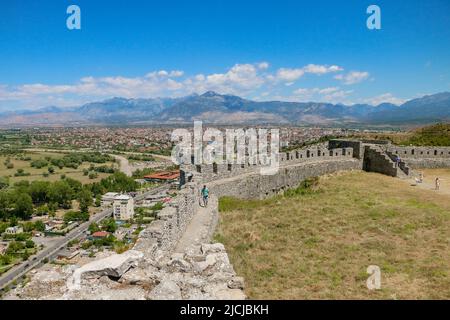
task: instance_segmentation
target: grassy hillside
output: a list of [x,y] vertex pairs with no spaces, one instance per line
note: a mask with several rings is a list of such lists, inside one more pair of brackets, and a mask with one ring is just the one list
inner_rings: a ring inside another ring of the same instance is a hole
[[426,127],[419,129],[412,133],[413,134],[403,141],[399,142],[403,145],[426,146],[450,146],[450,124],[437,124],[435,125]]
[[[373,173],[359,172],[347,172],[321,178],[313,193],[301,188],[296,192],[266,200],[247,201],[225,198],[220,202],[221,220],[215,239],[224,243],[237,273],[246,279],[246,293],[253,299],[408,299],[450,299],[450,256],[448,252],[450,237],[450,202],[448,196],[411,186],[405,181]],[[365,285],[369,275],[365,272],[370,264],[380,266],[382,274],[382,290],[369,291]],[[450,169],[444,172],[450,180]]]

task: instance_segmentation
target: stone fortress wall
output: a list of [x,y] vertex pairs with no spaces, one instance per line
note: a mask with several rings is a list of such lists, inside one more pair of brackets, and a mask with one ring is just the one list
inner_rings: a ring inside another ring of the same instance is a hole
[[387,148],[387,152],[395,156],[398,156],[406,162],[410,166],[417,169],[424,168],[435,168],[450,167],[450,147],[408,147],[392,146],[392,145]]
[[142,231],[134,249],[145,252],[145,257],[150,260],[159,258],[171,253],[183,234],[192,218],[200,209],[197,190],[199,185],[198,176],[193,180],[185,185],[179,192],[177,196],[173,198],[171,202],[158,213],[157,219],[150,224],[146,229]]
[[[136,244],[136,248],[145,250],[153,257],[172,251],[192,218],[200,210],[199,201],[201,187],[206,184],[212,194],[218,198],[225,196],[231,196],[246,199],[260,199],[272,196],[291,188],[295,188],[305,179],[339,171],[354,170],[363,170],[385,174],[392,176],[411,176],[415,168],[427,168],[450,167],[450,148],[416,147],[401,147],[392,145],[384,141],[331,140],[328,148],[320,147],[279,153],[279,171],[273,175],[260,175],[260,165],[252,164],[239,165],[235,164],[199,165],[189,164],[181,166],[181,173],[182,189],[174,200],[157,215],[159,219],[154,222],[142,233],[141,242],[145,240],[145,245]],[[212,219],[211,227],[215,229],[215,222],[218,215],[217,208],[211,209]],[[403,160],[398,169],[393,158],[398,155]],[[214,230],[210,230],[207,237],[203,241],[210,241]]]
[[263,175],[260,171],[263,167],[258,164],[241,164],[183,165],[181,171],[182,181],[189,181],[189,177],[193,175],[201,176],[201,182],[208,185],[209,189],[219,197],[226,196],[233,196],[243,198],[263,198],[275,194],[281,190],[297,186],[304,179],[340,170],[360,169],[361,165],[354,157],[352,147],[331,149],[325,148],[313,148],[288,152],[279,153],[279,168],[278,172],[272,175]]

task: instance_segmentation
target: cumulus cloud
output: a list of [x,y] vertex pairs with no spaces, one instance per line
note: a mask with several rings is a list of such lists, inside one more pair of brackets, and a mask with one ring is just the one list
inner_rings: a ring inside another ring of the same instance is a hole
[[375,106],[379,105],[383,103],[391,103],[396,105],[400,105],[406,102],[409,99],[404,99],[396,97],[391,93],[385,93],[368,99],[364,99],[363,102],[371,105]]
[[[286,88],[295,84],[297,80],[308,74],[319,76],[344,71],[342,67],[335,65],[323,65],[311,64],[293,68],[279,68],[272,71],[268,62],[263,61],[256,63],[235,64],[223,73],[197,74],[187,75],[181,70],[155,70],[138,77],[113,76],[107,77],[97,77],[87,76],[71,84],[48,85],[43,83],[25,84],[16,86],[0,85],[0,107],[15,105],[28,108],[55,105],[61,106],[76,105],[97,100],[119,96],[127,98],[144,98],[168,96],[174,97],[213,90],[221,93],[234,94],[246,97],[258,95],[258,92],[270,92],[274,89]],[[307,96],[316,94],[320,95],[326,100],[348,95],[348,92],[332,88],[324,88],[302,93],[300,88],[293,97]],[[346,75],[335,76],[346,84],[355,83],[369,76],[367,72],[352,72]]]
[[370,74],[367,72],[356,71],[352,71],[344,75],[345,74],[341,74],[337,75],[334,78],[341,81],[346,85],[349,85],[359,83],[367,79],[368,79]]
[[345,101],[346,98],[353,93],[353,90],[342,90],[338,87],[328,87],[326,88],[300,88],[293,91],[293,97],[297,97],[297,100],[306,101],[314,99],[315,100],[324,102],[337,103]]
[[273,80],[284,81],[291,83],[297,80],[307,73],[318,75],[321,75],[334,72],[343,71],[343,68],[335,65],[330,66],[322,65],[310,64],[300,68],[279,68]]

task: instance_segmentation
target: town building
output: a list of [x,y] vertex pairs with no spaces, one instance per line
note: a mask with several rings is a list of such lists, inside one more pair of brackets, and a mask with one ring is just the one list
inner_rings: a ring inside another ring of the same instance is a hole
[[75,251],[69,250],[63,250],[57,253],[57,260],[60,261],[69,261],[76,257],[81,252],[78,250],[73,250]]
[[169,171],[167,172],[162,172],[144,176],[144,180],[151,182],[176,182],[180,177],[180,172],[178,171]]
[[105,194],[104,194],[101,199],[101,207],[104,208],[111,207],[113,204],[115,197],[116,197],[120,194],[119,193],[113,192],[109,192]]
[[114,198],[113,205],[113,216],[115,220],[121,220],[123,221],[132,219],[134,216],[134,201],[132,197],[128,195],[119,195]]
[[95,239],[101,239],[105,238],[110,235],[110,233],[105,231],[97,231],[92,234],[92,238]]
[[23,233],[23,228],[18,226],[13,226],[15,227],[8,227],[5,231],[6,234],[10,235],[14,235],[18,234]]

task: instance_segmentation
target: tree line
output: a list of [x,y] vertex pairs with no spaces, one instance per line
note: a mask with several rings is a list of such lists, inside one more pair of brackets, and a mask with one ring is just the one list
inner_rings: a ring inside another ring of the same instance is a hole
[[139,185],[132,178],[128,177],[122,172],[117,172],[99,182],[84,185],[80,182],[71,178],[65,178],[61,180],[53,182],[43,181],[21,181],[14,184],[13,186],[0,190],[0,219],[4,221],[13,218],[26,220],[30,219],[33,214],[42,215],[54,212],[58,209],[71,209],[73,200],[78,200],[81,213],[87,213],[90,206],[93,205],[94,198],[96,198],[96,202],[99,206],[101,195],[109,191],[118,192],[127,192],[136,191]]

